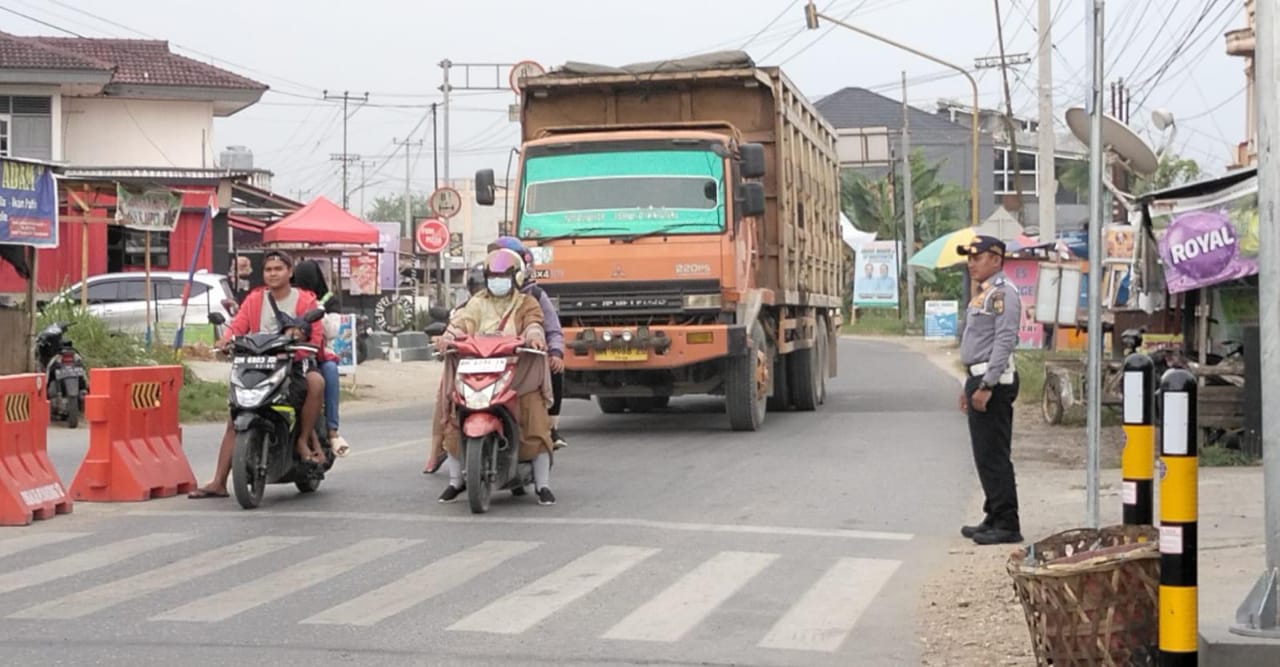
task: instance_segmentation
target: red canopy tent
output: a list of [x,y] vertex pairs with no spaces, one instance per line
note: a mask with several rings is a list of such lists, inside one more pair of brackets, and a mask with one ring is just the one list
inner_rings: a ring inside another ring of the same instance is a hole
[[321,195],[305,206],[267,227],[263,234],[263,243],[268,244],[361,245],[375,245],[379,243],[379,233],[377,228],[359,219]]

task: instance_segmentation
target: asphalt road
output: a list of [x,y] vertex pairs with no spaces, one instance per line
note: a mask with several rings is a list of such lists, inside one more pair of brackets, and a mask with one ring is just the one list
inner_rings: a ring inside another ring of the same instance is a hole
[[[919,664],[917,601],[921,581],[955,537],[975,485],[962,416],[955,409],[956,384],[924,358],[892,344],[844,340],[840,346],[841,376],[830,385],[828,403],[815,413],[771,413],[760,433],[731,433],[718,400],[681,399],[663,414],[604,416],[589,402],[569,401],[561,427],[571,444],[556,457],[552,486],[560,502],[551,508],[500,493],[488,515],[472,516],[463,502],[444,506],[434,501],[446,479],[419,472],[426,452],[428,405],[353,416],[343,425],[355,453],[340,461],[316,495],[300,496],[291,485],[270,487],[262,509],[246,512],[229,499],[195,501],[181,497],[126,504],[76,503],[74,512],[23,528],[0,529],[0,651],[8,664],[122,665],[251,661],[281,666],[322,664],[543,665],[912,665]],[[71,483],[88,435],[55,427],[50,430],[49,451],[65,483]],[[221,426],[198,425],[185,429],[185,447],[201,482],[209,475]]]

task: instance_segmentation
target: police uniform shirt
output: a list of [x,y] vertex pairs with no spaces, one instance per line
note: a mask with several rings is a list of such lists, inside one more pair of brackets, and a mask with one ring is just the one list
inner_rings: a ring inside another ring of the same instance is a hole
[[1002,376],[1005,384],[1012,384],[1012,356],[1018,342],[1018,334],[1021,318],[1021,303],[1019,290],[1000,272],[979,285],[979,289],[970,302],[966,311],[966,324],[961,345],[961,360],[967,368],[986,362],[988,367],[981,377],[990,387],[1001,383]]

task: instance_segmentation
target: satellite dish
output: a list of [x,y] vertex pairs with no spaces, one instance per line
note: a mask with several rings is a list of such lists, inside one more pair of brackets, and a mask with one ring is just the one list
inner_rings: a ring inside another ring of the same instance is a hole
[[[1158,158],[1145,141],[1123,123],[1109,115],[1103,114],[1102,142],[1104,150],[1112,152],[1127,169],[1139,175],[1148,176],[1158,169]],[[1091,117],[1082,107],[1072,107],[1066,113],[1066,121],[1073,135],[1083,143],[1089,144],[1091,137]]]

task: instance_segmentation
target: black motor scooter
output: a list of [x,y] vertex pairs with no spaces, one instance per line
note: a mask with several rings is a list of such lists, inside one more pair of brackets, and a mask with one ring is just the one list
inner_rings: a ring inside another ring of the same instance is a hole
[[[233,492],[239,504],[245,509],[253,509],[260,505],[267,484],[294,484],[301,493],[315,492],[336,459],[329,440],[322,409],[314,427],[325,458],[323,465],[303,461],[298,455],[294,445],[299,436],[301,404],[296,400],[297,390],[291,385],[297,380],[292,372],[295,354],[300,351],[315,357],[320,349],[296,340],[286,331],[294,327],[305,332],[325,315],[323,309],[312,309],[300,319],[280,313],[280,330],[275,333],[250,334],[233,338],[231,346],[232,367],[230,377],[229,404],[235,435],[231,472]],[[226,322],[219,313],[209,315],[210,323],[221,325]]]
[[56,322],[49,325],[37,335],[35,348],[36,362],[45,369],[47,396],[50,402],[50,419],[66,421],[68,428],[74,429],[78,427],[84,408],[85,397],[89,392],[88,372],[82,357],[66,334],[73,323]]

